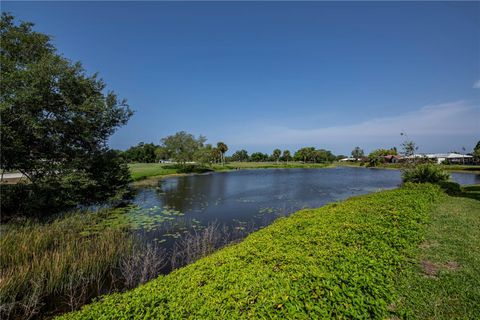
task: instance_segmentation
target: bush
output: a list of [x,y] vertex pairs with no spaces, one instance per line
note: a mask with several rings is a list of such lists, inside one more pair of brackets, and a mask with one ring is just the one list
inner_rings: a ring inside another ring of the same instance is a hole
[[110,200],[118,201],[129,195],[129,189],[128,184],[131,180],[130,173],[128,167],[116,153],[110,150],[98,154],[85,162],[85,168],[66,169],[60,174],[48,175],[38,179],[33,183],[21,183],[13,185],[4,185],[0,187],[2,221],[18,216],[38,217],[51,215],[78,205],[87,205]]
[[242,319],[375,319],[398,318],[391,306],[398,302],[399,295],[396,280],[399,273],[416,263],[412,258],[423,236],[423,223],[427,221],[431,205],[440,194],[439,187],[428,184],[407,184],[402,188],[354,198],[315,209],[302,210],[287,218],[279,219],[271,225],[252,234],[239,244],[229,246],[172,273],[126,293],[109,295],[77,312],[64,315],[61,319]]
[[177,172],[180,173],[205,173],[213,170],[203,166],[192,164],[184,164],[186,165],[181,165],[177,166]]
[[451,195],[457,195],[461,193],[462,192],[460,184],[457,183],[452,181],[442,181],[437,184],[448,194]]
[[422,164],[418,165],[413,168],[407,169],[403,172],[402,179],[404,183],[410,182],[415,183],[429,183],[436,184],[448,181],[451,176],[440,167],[436,165],[426,163],[428,164]]

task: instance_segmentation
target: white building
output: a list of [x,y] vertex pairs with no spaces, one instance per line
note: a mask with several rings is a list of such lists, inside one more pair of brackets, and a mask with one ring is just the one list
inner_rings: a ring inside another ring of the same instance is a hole
[[435,153],[433,154],[415,154],[411,156],[407,157],[407,158],[411,159],[416,158],[424,158],[429,159],[436,162],[437,164],[441,164],[443,162],[448,160],[448,162],[452,163],[456,163],[460,164],[467,163],[471,162],[473,160],[473,156],[456,153]]

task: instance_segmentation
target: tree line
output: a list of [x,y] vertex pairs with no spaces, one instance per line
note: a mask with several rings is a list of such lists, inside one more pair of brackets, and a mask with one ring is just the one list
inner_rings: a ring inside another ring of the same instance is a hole
[[284,150],[276,149],[270,154],[259,152],[254,152],[250,154],[244,149],[236,151],[230,156],[225,156],[229,148],[224,142],[220,142],[213,144],[206,143],[207,139],[201,135],[197,137],[184,131],[181,131],[161,139],[160,144],[148,143],[141,142],[124,151],[117,151],[127,162],[135,162],[151,163],[160,162],[167,162],[171,161],[182,165],[191,162],[207,165],[218,164],[224,164],[231,161],[238,162],[280,162],[299,161],[307,163],[324,163],[334,161],[343,156],[335,156],[331,151],[323,149],[317,149],[314,147],[304,147],[296,151],[292,154],[290,150]]

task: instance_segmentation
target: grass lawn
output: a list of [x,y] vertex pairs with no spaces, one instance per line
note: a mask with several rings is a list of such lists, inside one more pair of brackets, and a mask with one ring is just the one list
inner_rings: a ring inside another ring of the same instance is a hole
[[398,284],[398,276],[413,269],[417,264],[416,255],[417,249],[424,239],[424,229],[433,205],[443,197],[438,188],[430,185],[411,186],[354,198],[317,209],[302,210],[252,234],[239,244],[228,246],[194,263],[125,293],[105,296],[101,301],[88,305],[78,312],[64,315],[63,319],[262,319],[376,318],[381,319],[396,317],[399,311],[392,308],[405,293]]
[[148,177],[169,175],[177,173],[177,169],[168,168],[166,164],[156,163],[133,163],[128,165],[131,172],[132,180],[136,181],[144,179]]
[[[324,168],[328,166],[327,164],[316,163],[318,164],[310,163],[292,162],[286,163],[282,162],[278,163],[274,162],[229,162],[223,166],[218,164],[206,168],[216,171],[229,171],[239,169],[286,168]],[[137,181],[152,177],[159,177],[169,175],[177,174],[178,170],[174,168],[172,164],[152,163],[133,163],[128,165],[131,172],[132,180]]]
[[425,241],[420,245],[417,255],[419,258],[411,273],[402,280],[403,297],[399,304],[399,310],[406,317],[412,316],[419,319],[480,319],[480,186],[465,187],[465,193],[459,197],[445,197],[435,205],[431,215],[431,220],[426,229]]
[[[467,172],[471,173],[480,174],[480,165],[442,165],[442,168],[447,171],[456,172]],[[382,163],[374,168],[395,169],[402,169],[403,164],[399,163]],[[361,162],[335,162],[331,165],[336,166],[359,167],[361,166]],[[366,162],[364,165],[366,166]]]
[[329,166],[329,164],[319,163],[306,163],[291,161],[289,162],[244,162],[227,162],[224,166],[216,164],[212,167],[216,171],[223,171],[239,169],[255,169],[278,168],[324,168]]

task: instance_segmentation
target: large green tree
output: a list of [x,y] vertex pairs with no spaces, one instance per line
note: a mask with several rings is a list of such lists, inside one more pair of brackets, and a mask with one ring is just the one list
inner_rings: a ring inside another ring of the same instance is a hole
[[161,140],[162,146],[168,154],[170,154],[173,160],[184,166],[186,162],[190,162],[195,160],[195,155],[199,149],[203,148],[206,138],[200,135],[197,139],[195,136],[184,131],[180,131],[175,134],[166,137]]
[[279,149],[274,149],[272,154],[272,158],[278,163],[280,159],[281,155],[281,150]]
[[313,161],[314,156],[315,152],[315,148],[313,147],[303,147],[295,152],[294,157],[295,160],[300,161],[306,162]]
[[153,143],[147,143],[141,142],[135,146],[133,146],[126,150],[123,155],[129,162],[135,162],[152,163],[156,162],[158,157],[159,157],[161,148]]
[[[105,92],[106,85],[96,74],[87,75],[80,63],[73,63],[57,53],[49,36],[33,31],[33,24],[27,22],[17,23],[12,15],[2,13],[0,25],[1,46],[0,51],[1,75],[0,96],[1,136],[1,170],[13,170],[22,172],[28,179],[29,197],[23,201],[35,202],[33,198],[47,190],[45,198],[54,197],[50,193],[55,192],[56,204],[95,201],[111,196],[126,185],[128,181],[128,169],[118,158],[117,153],[108,151],[107,140],[119,126],[125,125],[132,114],[125,100],[119,100],[114,92]],[[46,199],[38,207],[54,205]],[[2,200],[9,199],[9,195],[5,193]],[[99,170],[100,166],[107,170]]]
[[247,151],[243,149],[238,151],[237,151],[231,156],[231,160],[234,161],[241,161],[239,162],[247,161],[249,160],[249,156]]
[[362,149],[358,146],[354,148],[351,153],[352,157],[356,159],[359,159],[364,157],[364,153],[363,149]]
[[284,150],[282,154],[282,160],[287,162],[287,163],[292,159],[291,154],[289,150]]

